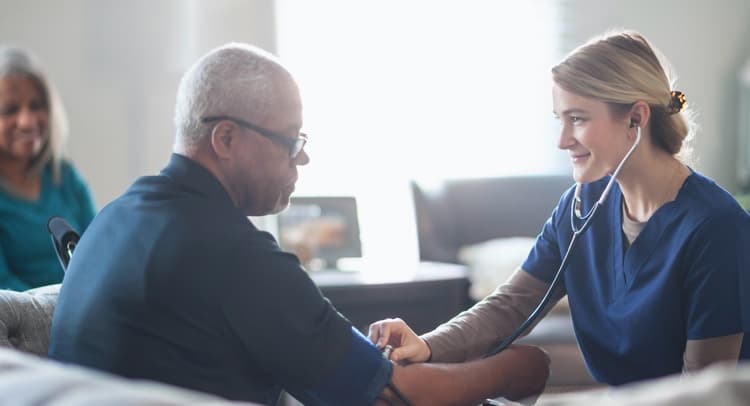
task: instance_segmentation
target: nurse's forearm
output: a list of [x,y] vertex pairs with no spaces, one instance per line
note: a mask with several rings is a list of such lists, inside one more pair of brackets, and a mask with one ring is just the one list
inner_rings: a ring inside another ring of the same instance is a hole
[[[422,336],[429,346],[432,354],[430,362],[460,362],[482,356],[499,343],[501,339],[513,333],[516,329],[537,306],[550,285],[536,278],[518,267],[510,278],[490,295],[468,310],[463,312],[434,330]],[[560,294],[552,300],[545,313],[561,298]]]
[[[422,363],[394,367],[392,382],[408,399],[412,405],[477,405],[485,399],[501,396],[513,400],[518,400],[538,395],[543,391],[549,372],[549,360],[545,353],[536,347],[519,345],[510,348],[492,357],[458,364]],[[386,389],[383,396],[397,405],[403,405],[391,390]],[[375,404],[384,405],[388,403],[382,400]]]

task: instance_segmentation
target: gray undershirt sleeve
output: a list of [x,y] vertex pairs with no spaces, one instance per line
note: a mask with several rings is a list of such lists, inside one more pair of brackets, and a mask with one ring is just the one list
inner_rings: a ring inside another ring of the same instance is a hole
[[[548,289],[549,284],[533,276],[519,267],[504,284],[500,285],[494,292],[468,310],[461,313],[422,337],[431,349],[431,362],[461,362],[480,357],[499,344],[501,340],[513,333],[536,307]],[[565,295],[558,291],[544,311],[542,317]],[[533,325],[524,333],[528,333]]]

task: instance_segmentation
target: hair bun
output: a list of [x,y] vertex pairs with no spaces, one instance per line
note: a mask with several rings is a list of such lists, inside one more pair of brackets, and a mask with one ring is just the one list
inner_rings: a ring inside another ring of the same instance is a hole
[[684,93],[680,91],[671,91],[671,96],[670,101],[667,107],[667,110],[670,115],[678,113],[682,111],[687,101],[686,97]]

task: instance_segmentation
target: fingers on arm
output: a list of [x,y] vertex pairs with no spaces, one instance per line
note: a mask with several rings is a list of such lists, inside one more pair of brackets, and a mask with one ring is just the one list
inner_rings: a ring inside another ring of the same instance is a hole
[[374,323],[370,326],[368,337],[379,348],[383,348],[387,345],[394,346],[389,359],[395,362],[423,362],[430,358],[431,353],[429,348],[425,341],[420,337],[402,320],[398,318],[382,320]]
[[388,323],[390,319],[386,319],[371,324],[369,328],[368,337],[377,347],[382,349],[386,344],[390,334],[389,333]]
[[382,348],[387,344],[391,344],[395,347],[400,346],[401,342],[395,342],[410,332],[414,334],[404,321],[398,318],[394,318],[392,319],[385,319],[371,324],[369,330],[368,337],[377,347]]

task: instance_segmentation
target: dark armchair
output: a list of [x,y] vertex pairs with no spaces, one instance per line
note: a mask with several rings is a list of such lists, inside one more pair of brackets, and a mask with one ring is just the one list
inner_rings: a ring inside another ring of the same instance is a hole
[[457,252],[461,247],[497,238],[512,237],[535,237],[557,203],[562,193],[574,183],[570,176],[518,176],[444,181],[439,184],[428,186],[412,181],[412,188],[417,225],[420,255],[420,260],[457,263]]

